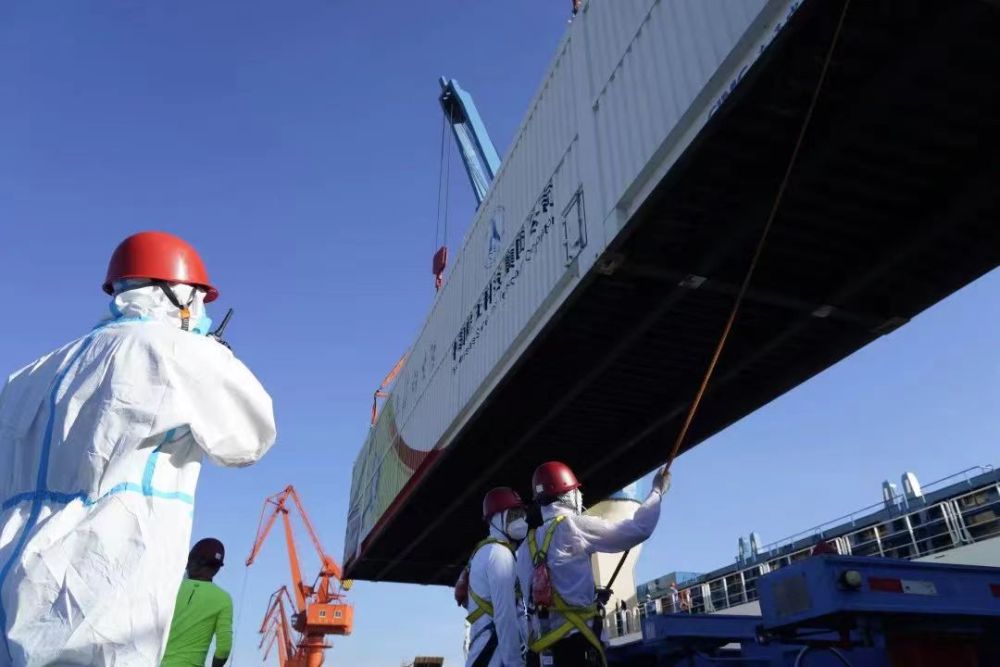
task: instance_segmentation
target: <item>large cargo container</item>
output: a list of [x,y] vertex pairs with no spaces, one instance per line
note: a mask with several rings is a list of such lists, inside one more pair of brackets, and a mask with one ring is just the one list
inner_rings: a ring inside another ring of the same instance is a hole
[[[450,582],[480,530],[475,506],[484,491],[498,482],[526,487],[531,468],[545,458],[564,458],[585,475],[589,495],[602,497],[655,466],[664,454],[714,345],[786,167],[844,5],[841,0],[591,0],[571,25],[465,238],[450,274],[354,466],[344,559],[350,577],[434,583]],[[988,36],[1000,27],[1000,10],[988,1],[871,0],[851,6],[804,146],[747,304],[688,444],[692,446],[918,313],[1000,263],[996,189],[1000,43]]]

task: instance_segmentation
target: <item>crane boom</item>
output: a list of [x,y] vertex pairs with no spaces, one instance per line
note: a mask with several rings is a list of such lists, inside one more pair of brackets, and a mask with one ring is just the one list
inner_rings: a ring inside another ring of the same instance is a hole
[[[259,647],[264,651],[263,660],[266,661],[275,643],[278,643],[279,666],[284,667],[291,665],[295,665],[299,658],[296,654],[296,649],[292,639],[291,631],[284,604],[286,600],[291,604],[291,599],[286,586],[282,586],[270,596],[268,609],[260,628],[262,639]],[[268,648],[264,648],[266,642]]]
[[340,582],[342,578],[341,569],[334,559],[326,553],[321,544],[310,519],[293,487],[289,486],[287,489],[290,496],[298,509],[300,518],[305,526],[317,553],[321,559],[323,567],[322,574],[333,577]]
[[[262,509],[256,538],[250,554],[246,560],[245,565],[248,567],[253,564],[277,517],[283,504],[283,500],[279,501],[275,500],[283,494],[287,492],[287,487],[284,492],[267,498]],[[269,515],[267,511],[270,504],[276,505],[275,509]]]
[[274,620],[277,608],[280,604],[279,593],[283,590],[287,590],[285,586],[283,586],[271,595],[267,612],[262,622],[259,632],[261,634],[265,633],[270,623]]
[[389,388],[404,366],[409,352],[403,354],[390,371],[382,381],[374,393],[371,415],[371,425],[374,426],[377,420],[378,414],[378,402],[380,398],[387,398],[389,395]]
[[500,158],[480,116],[477,108],[471,96],[461,88],[456,80],[442,77],[438,80],[442,90],[439,100],[446,117],[450,124],[477,201],[477,206],[482,203],[501,164]]
[[276,618],[269,627],[263,637],[259,647],[263,652],[262,660],[266,663],[276,643],[278,650],[279,667],[290,667],[289,658],[292,656],[294,649],[288,642],[287,637],[287,629],[279,624]]
[[296,547],[295,548],[294,536],[289,515],[287,509],[282,508],[281,513],[285,534],[292,580],[296,603],[295,608],[300,612],[305,611],[307,592],[304,590],[305,584],[302,577],[300,564]]
[[[276,625],[272,624],[263,636],[258,648],[263,650],[263,661],[266,662],[274,645],[278,633],[278,629]],[[283,667],[284,663],[280,658],[280,651],[279,653],[279,664]],[[265,641],[267,645],[265,649]]]

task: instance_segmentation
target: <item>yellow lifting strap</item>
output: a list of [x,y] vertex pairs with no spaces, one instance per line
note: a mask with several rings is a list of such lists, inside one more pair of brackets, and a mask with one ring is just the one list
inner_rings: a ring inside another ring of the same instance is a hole
[[[491,603],[478,595],[472,590],[470,582],[468,591],[469,595],[476,604],[476,609],[467,615],[466,620],[471,625],[485,615],[492,617],[494,613],[494,609]],[[483,540],[476,545],[469,559],[470,563],[478,551],[483,547],[489,544],[499,544],[513,551],[512,546],[508,543],[492,537]]]
[[[607,665],[603,644],[587,623],[599,615],[596,604],[583,607],[573,607],[568,605],[558,592],[553,588],[553,610],[561,614],[565,620],[563,624],[529,644],[530,651],[541,653],[563,638],[575,628],[598,651],[602,667]],[[534,565],[546,559],[557,526],[565,519],[565,515],[558,515],[546,530],[541,549],[538,548],[535,529],[531,529],[528,534],[529,551]]]

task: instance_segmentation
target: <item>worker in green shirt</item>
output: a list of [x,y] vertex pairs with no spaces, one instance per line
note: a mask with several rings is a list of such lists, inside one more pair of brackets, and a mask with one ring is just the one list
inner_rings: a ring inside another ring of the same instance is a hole
[[203,667],[214,635],[216,644],[212,667],[223,667],[228,659],[232,645],[232,631],[233,609],[230,595],[211,582],[224,563],[224,546],[218,539],[204,538],[194,545],[188,557],[187,576],[182,582],[177,597],[169,636],[161,667]]

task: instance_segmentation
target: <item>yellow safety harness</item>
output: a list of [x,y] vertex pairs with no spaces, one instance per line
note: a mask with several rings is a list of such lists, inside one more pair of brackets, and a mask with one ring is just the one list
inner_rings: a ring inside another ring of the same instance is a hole
[[[553,605],[551,609],[561,614],[566,621],[560,626],[529,643],[529,649],[537,654],[549,649],[575,628],[597,650],[603,667],[607,665],[603,644],[587,622],[599,616],[597,603],[582,607],[576,607],[568,605],[553,585],[552,590]],[[546,530],[541,549],[537,545],[536,529],[530,529],[527,538],[532,563],[536,565],[545,562],[556,528],[567,517],[560,515],[555,517]]]
[[[471,586],[470,580],[468,591],[469,595],[476,605],[476,609],[467,615],[466,620],[471,625],[485,615],[493,617],[494,613],[494,609],[492,603],[484,599],[475,593]],[[492,537],[483,540],[476,545],[469,559],[470,567],[472,560],[480,549],[485,546],[491,544],[500,544],[513,552],[513,546],[506,542]]]

